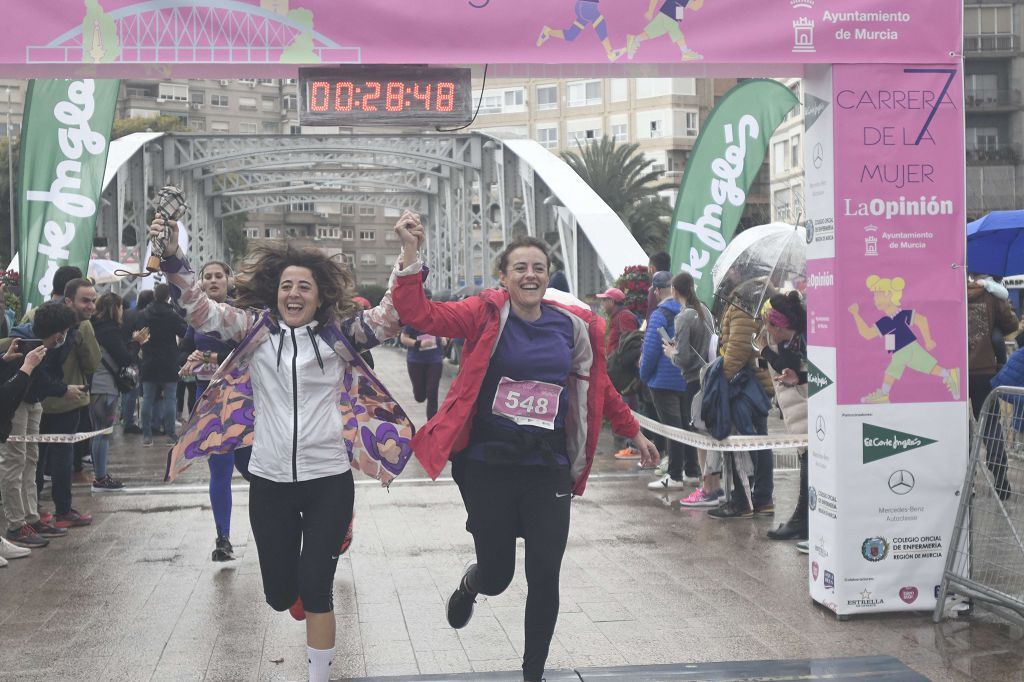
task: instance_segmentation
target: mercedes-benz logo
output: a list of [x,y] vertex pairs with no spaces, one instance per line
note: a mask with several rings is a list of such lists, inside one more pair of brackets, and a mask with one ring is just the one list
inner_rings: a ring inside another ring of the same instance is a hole
[[901,469],[893,472],[889,477],[888,484],[890,491],[897,495],[905,495],[912,491],[915,485],[915,476],[908,470]]
[[820,169],[823,163],[824,152],[822,143],[816,143],[813,148],[812,157],[813,165],[815,169]]
[[819,415],[816,420],[815,432],[818,440],[823,442],[826,436],[825,421],[824,417],[821,415]]

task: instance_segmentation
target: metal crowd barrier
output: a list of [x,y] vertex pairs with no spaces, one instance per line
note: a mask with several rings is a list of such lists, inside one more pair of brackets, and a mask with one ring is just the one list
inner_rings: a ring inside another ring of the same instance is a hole
[[985,401],[972,438],[969,462],[960,497],[959,506],[933,619],[937,624],[947,612],[965,602],[978,601],[992,607],[993,611],[1010,619],[1024,622],[1024,388],[1004,386],[994,389]]

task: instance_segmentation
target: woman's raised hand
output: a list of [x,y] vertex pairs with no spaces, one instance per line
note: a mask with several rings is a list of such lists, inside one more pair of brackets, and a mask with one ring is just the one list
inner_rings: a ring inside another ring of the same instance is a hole
[[425,231],[418,215],[406,209],[401,215],[394,228],[402,244],[403,250],[403,265],[407,267],[415,262],[417,253],[425,238]]
[[177,221],[166,221],[159,217],[155,217],[149,228],[149,239],[163,238],[166,229],[166,242],[163,257],[168,258],[177,255],[178,251],[178,226]]

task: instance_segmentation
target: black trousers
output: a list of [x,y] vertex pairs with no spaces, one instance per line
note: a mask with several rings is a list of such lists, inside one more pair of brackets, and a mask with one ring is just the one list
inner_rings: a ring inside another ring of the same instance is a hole
[[439,385],[443,368],[443,363],[430,363],[406,362],[413,389],[416,402],[426,402],[426,415],[429,420],[436,414],[438,407],[438,399]]
[[[55,506],[55,514],[66,514],[71,510],[72,498],[72,478],[74,462],[74,443],[49,443],[39,445],[41,463],[45,456],[47,470],[51,477],[52,496]],[[62,413],[43,414],[40,424],[40,434],[73,434],[77,432],[80,413],[79,408]],[[43,466],[37,466],[37,491],[41,493],[43,486]]]
[[[692,400],[700,386],[694,385],[691,390],[689,384],[687,390],[683,392],[651,388],[651,392],[659,421],[664,425],[685,429],[690,427],[691,418],[690,414]],[[670,439],[668,443],[669,464],[668,473],[673,480],[682,480],[684,472],[687,476],[699,478],[701,474],[696,448]]]
[[258,553],[266,600],[277,611],[286,610],[301,596],[305,610],[311,613],[333,612],[333,584],[340,548],[352,517],[354,498],[353,475],[350,471],[343,474],[298,482],[278,483],[251,474],[249,502],[250,521]]
[[453,476],[458,484],[467,510],[467,530],[473,535],[477,562],[474,587],[483,595],[499,595],[510,585],[515,571],[516,537],[525,539],[525,568],[528,588],[525,615],[524,679],[532,681],[541,679],[558,615],[560,567],[566,546],[570,519],[571,483],[567,467],[494,465],[458,457],[453,466]]

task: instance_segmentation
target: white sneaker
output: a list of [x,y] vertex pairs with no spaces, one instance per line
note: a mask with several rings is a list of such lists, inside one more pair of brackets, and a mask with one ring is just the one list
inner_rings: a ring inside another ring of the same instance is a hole
[[682,481],[673,480],[667,473],[663,477],[648,484],[648,488],[652,490],[666,490],[683,489],[686,484]]
[[5,560],[21,558],[30,555],[32,551],[28,548],[15,545],[7,540],[6,538],[0,537],[0,558]]
[[8,564],[7,560],[2,557],[0,557],[0,568],[3,568],[8,566]]

